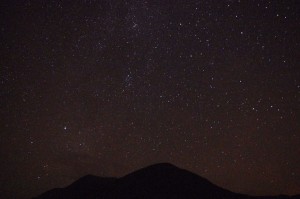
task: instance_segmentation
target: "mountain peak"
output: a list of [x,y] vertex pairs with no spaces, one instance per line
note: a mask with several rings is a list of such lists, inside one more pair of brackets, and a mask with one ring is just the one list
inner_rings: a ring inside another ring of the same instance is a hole
[[174,168],[178,169],[179,168],[174,165],[170,163],[166,162],[161,162],[163,163],[159,163],[151,165],[145,168],[173,168],[174,170]]
[[159,178],[162,177],[166,177],[166,175],[172,176],[182,172],[184,172],[184,170],[177,167],[169,163],[163,162],[164,163],[159,163],[155,164],[142,168],[127,175],[122,178],[127,178],[134,177],[135,179],[138,178],[142,178],[144,179],[149,177],[151,178],[155,177]]

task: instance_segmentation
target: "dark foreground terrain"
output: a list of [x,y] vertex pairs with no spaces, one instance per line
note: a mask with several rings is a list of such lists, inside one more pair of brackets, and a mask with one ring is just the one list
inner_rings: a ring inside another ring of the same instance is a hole
[[120,178],[105,178],[89,175],[81,178],[72,184],[65,188],[59,188],[48,191],[35,198],[36,199],[87,199],[115,199],[119,198],[126,199],[203,199],[300,199],[300,195],[294,196],[286,196],[282,195],[278,196],[267,196],[255,197],[242,194],[237,194],[219,187],[215,185],[203,178],[186,170],[180,169],[168,163],[163,163],[150,166],[137,171]]

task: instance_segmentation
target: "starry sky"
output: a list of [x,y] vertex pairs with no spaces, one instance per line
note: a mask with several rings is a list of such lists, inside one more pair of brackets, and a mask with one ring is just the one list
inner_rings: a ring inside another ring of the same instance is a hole
[[300,6],[298,0],[283,1],[275,0],[221,0],[192,1],[130,0],[34,1],[24,0],[20,1],[2,1],[0,5],[0,95],[1,113],[0,166],[1,198],[32,197],[52,188],[65,186],[87,173],[102,176],[121,176],[145,166],[161,162],[168,162],[196,173],[229,190],[255,195],[300,193],[300,37]]

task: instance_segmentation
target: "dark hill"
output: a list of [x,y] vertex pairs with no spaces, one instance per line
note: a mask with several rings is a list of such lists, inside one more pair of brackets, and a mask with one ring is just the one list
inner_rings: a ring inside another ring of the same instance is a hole
[[118,197],[125,196],[128,198],[199,198],[200,194],[204,198],[211,198],[220,195],[224,198],[228,197],[231,198],[235,195],[228,191],[218,187],[214,185],[207,180],[190,172],[176,167],[170,164],[166,163],[160,163],[162,164],[153,165],[134,172],[123,177],[119,179],[116,185],[116,191],[115,193],[119,194]]
[[38,197],[36,198],[41,199],[80,199],[89,198],[89,199],[102,197],[105,192],[111,189],[112,186],[117,179],[118,178],[107,178],[99,177],[91,175],[88,175],[81,178],[65,188],[57,188],[46,192]]
[[161,163],[144,168],[127,175],[121,178],[103,178],[90,175],[81,178],[66,188],[54,189],[43,194],[35,199],[56,199],[60,198],[69,199],[83,199],[87,198],[92,199],[110,199],[114,198],[131,199],[164,199],[210,199],[272,199],[300,199],[299,196],[288,197],[288,196],[253,197],[241,194],[234,193],[219,187],[213,184],[206,179],[199,176],[186,170],[178,168],[168,163]]

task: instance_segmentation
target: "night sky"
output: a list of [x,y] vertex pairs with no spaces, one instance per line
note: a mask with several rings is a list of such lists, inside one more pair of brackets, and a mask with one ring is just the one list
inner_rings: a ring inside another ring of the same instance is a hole
[[65,186],[86,174],[118,177],[145,166],[161,162],[168,162],[196,173],[216,184],[232,191],[255,195],[278,194],[300,194],[300,10],[300,1],[229,0],[185,1],[137,0],[25,1],[0,1],[0,102],[1,106],[0,173],[1,198],[32,197],[52,188]]

